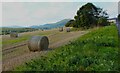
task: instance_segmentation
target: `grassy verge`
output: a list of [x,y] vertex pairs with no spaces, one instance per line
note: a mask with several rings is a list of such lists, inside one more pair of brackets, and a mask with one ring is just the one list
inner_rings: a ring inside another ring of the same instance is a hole
[[112,26],[108,26],[98,29],[96,29],[85,35],[84,35],[76,40],[77,41],[74,41],[69,44],[56,49],[50,52],[45,56],[39,58],[26,63],[25,64],[20,66],[13,70],[18,71],[52,71],[115,71],[119,69],[118,60],[118,36],[117,29],[113,24]]

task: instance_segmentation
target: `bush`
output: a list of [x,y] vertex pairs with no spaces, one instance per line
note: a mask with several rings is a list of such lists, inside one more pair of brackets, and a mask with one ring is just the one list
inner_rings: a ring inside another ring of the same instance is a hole
[[109,25],[109,23],[106,18],[102,17],[98,19],[98,26],[105,26]]

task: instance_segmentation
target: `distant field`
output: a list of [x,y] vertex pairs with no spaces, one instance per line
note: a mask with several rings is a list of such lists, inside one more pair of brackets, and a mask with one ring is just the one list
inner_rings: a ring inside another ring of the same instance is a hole
[[1,31],[2,29],[2,32],[0,32],[0,35],[6,35],[11,33],[12,32],[21,33],[25,32],[29,32],[38,30],[39,29],[29,28],[0,28]]
[[90,33],[86,34],[79,38],[75,41],[74,41],[69,44],[56,49],[50,52],[46,55],[33,60],[28,62],[23,65],[19,66],[13,70],[18,71],[116,71],[120,69],[119,65],[117,61],[118,61],[118,37],[117,28],[113,25],[109,26],[108,26],[97,29],[92,30]]
[[[19,33],[20,36],[17,38],[10,38],[10,35],[1,35],[2,37],[2,43],[1,42],[0,44],[2,44],[2,45],[3,48],[13,45],[23,42],[27,40],[29,40],[29,38],[35,35],[49,35],[53,33],[53,31],[55,30],[47,31],[48,30],[44,31],[39,30],[37,31],[29,32]],[[54,32],[55,34],[57,31]]]

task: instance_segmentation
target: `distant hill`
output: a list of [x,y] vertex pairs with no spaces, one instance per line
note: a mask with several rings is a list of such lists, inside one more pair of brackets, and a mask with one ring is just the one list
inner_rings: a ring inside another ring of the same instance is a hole
[[12,26],[4,26],[0,27],[1,28],[30,28],[43,29],[49,29],[61,27],[65,26],[66,23],[72,19],[66,19],[59,21],[60,22],[46,24],[42,25],[35,25],[27,27],[21,26],[16,26],[18,25]]
[[34,28],[45,29],[49,29],[61,27],[65,26],[66,23],[70,20],[72,19],[65,19],[60,21],[59,22],[47,24],[41,25],[36,25],[30,26],[30,28]]
[[22,26],[13,25],[15,26],[4,26],[1,28],[26,28]]

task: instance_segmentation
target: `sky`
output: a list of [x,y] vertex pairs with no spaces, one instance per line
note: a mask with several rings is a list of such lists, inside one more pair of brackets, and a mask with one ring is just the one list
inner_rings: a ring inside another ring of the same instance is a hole
[[[81,6],[86,4],[88,2],[3,2],[2,5],[2,26],[28,26],[37,25],[41,25],[49,23],[53,23],[64,19],[73,19],[76,14],[77,11]],[[108,12],[110,18],[115,17],[118,15],[118,3],[116,2],[91,2],[96,6],[102,8],[107,11],[107,14]]]

